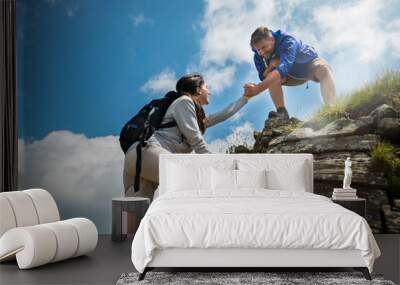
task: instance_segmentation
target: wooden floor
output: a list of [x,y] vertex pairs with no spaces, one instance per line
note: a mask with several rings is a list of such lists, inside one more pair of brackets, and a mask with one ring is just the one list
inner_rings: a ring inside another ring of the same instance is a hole
[[[118,243],[112,242],[109,235],[104,235],[99,237],[99,242],[95,251],[88,255],[28,270],[19,270],[17,266],[16,262],[0,263],[0,285],[17,284],[115,284],[122,273],[135,271],[130,258],[130,254],[131,240]],[[400,281],[400,235],[375,235],[376,239],[382,252],[383,256],[376,261],[374,271],[383,274],[385,278],[393,281],[398,284]]]

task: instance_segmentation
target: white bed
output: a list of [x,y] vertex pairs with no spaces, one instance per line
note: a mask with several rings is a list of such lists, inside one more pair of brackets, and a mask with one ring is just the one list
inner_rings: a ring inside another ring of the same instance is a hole
[[143,279],[147,270],[157,267],[292,267],[354,267],[362,270],[366,278],[370,278],[374,261],[380,254],[379,248],[365,219],[322,196],[313,194],[313,159],[311,154],[258,154],[224,155],[169,154],[160,156],[160,179],[159,196],[154,200],[142,221],[132,243],[132,261],[137,270],[142,273],[139,279]]

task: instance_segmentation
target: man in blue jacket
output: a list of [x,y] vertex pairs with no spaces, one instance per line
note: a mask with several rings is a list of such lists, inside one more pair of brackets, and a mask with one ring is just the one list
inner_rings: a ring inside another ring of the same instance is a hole
[[321,94],[325,104],[330,105],[334,103],[336,96],[335,86],[330,68],[327,62],[318,56],[313,47],[307,45],[289,35],[284,33],[279,30],[274,32],[265,27],[259,27],[252,33],[250,44],[254,53],[254,62],[261,82],[258,84],[252,83],[248,83],[244,85],[245,92],[249,97],[260,93],[268,89],[273,102],[277,110],[269,112],[269,118],[274,117],[281,117],[287,119],[290,117],[285,107],[283,94],[282,85],[290,86],[294,86],[303,84],[310,80],[320,83]]

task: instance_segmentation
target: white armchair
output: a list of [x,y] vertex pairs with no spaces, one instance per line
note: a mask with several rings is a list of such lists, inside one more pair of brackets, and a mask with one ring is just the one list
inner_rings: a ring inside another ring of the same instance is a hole
[[77,218],[61,221],[56,203],[50,193],[42,189],[28,189],[30,190],[6,192],[0,193],[0,262],[16,259],[20,269],[26,269],[83,255],[95,249],[98,239],[98,233],[95,224],[91,221],[85,218]]

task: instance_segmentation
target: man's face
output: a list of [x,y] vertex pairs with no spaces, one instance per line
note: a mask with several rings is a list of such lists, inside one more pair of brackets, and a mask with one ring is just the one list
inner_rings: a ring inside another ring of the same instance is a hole
[[265,58],[267,57],[273,52],[274,48],[275,41],[273,37],[269,38],[262,39],[253,45],[259,55]]

